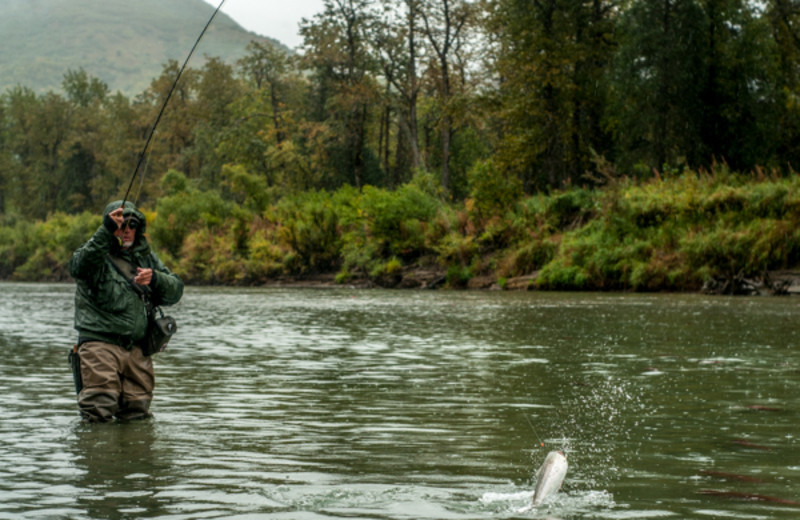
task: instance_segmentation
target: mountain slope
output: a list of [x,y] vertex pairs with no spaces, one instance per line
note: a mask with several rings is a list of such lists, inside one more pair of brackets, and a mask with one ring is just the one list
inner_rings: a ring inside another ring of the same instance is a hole
[[[2,38],[0,49],[0,93],[16,85],[23,85],[39,92],[50,90],[59,91],[64,72],[81,68],[108,84],[112,91],[119,90],[130,96],[142,92],[160,72],[167,61],[172,59],[182,63],[215,8],[201,0],[3,0],[0,4],[0,34]],[[225,14],[219,12],[198,47],[190,63],[191,68],[202,66],[204,55],[220,57],[231,64],[245,53],[246,45],[252,40],[268,40],[243,29]]]

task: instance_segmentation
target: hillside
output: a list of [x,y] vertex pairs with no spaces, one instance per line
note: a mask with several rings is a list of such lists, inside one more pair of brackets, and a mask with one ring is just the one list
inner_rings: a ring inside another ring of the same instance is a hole
[[[170,58],[182,63],[215,8],[201,0],[34,0],[4,0],[0,5],[0,32],[3,42],[0,48],[0,93],[16,85],[23,85],[39,92],[60,90],[64,72],[81,68],[107,83],[112,91],[119,90],[130,96],[141,93],[159,73]],[[245,30],[223,13],[219,13],[195,52],[189,66],[202,66],[204,55],[220,57],[232,63],[244,54],[246,46],[252,39],[267,40]]]

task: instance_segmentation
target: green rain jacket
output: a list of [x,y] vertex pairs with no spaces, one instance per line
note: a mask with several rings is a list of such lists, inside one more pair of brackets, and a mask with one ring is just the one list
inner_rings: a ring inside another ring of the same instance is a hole
[[[75,251],[69,263],[70,274],[77,282],[75,301],[75,328],[79,331],[79,341],[98,340],[119,345],[129,349],[144,338],[147,328],[147,313],[145,303],[129,283],[111,262],[109,255],[117,255],[137,267],[154,269],[153,278],[149,286],[152,292],[151,301],[154,305],[171,305],[179,301],[183,293],[183,283],[177,275],[171,273],[151,250],[144,234],[146,227],[145,217],[132,203],[126,202],[123,216],[133,215],[141,221],[141,227],[137,232],[133,246],[128,251],[122,252],[117,237],[102,224],[88,242]],[[122,205],[122,200],[108,204],[104,211],[104,217]]]

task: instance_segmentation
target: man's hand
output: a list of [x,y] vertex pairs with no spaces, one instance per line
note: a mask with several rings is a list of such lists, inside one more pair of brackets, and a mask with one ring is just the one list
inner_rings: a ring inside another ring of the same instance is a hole
[[149,268],[137,268],[137,274],[135,278],[134,276],[133,282],[140,285],[148,285],[151,283],[153,276],[153,270]]
[[116,224],[118,228],[121,228],[124,220],[123,215],[123,211],[125,210],[121,207],[109,213],[109,215]]
[[112,233],[114,233],[121,228],[124,220],[123,215],[123,208],[121,207],[106,215],[103,220],[103,225]]
[[113,233],[115,233],[122,228],[122,223],[124,220],[122,216],[122,208],[117,208],[103,218],[103,226],[108,230]]

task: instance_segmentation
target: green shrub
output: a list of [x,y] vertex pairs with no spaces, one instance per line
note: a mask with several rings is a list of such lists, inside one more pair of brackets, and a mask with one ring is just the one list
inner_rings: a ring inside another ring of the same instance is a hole
[[282,249],[276,244],[271,235],[262,229],[251,236],[248,250],[249,254],[246,263],[246,280],[250,283],[263,283],[274,277],[284,274],[284,259],[286,255],[286,251]]
[[702,270],[709,276],[759,276],[768,270],[786,268],[797,264],[800,259],[800,244],[795,223],[787,221],[778,221],[764,219],[745,223],[741,223],[733,227],[719,223],[712,228],[691,232],[681,241],[681,247],[686,253],[689,266],[694,269]]
[[376,242],[367,240],[366,234],[356,231],[349,231],[343,236],[342,257],[342,269],[341,274],[348,277],[357,276],[368,278],[380,261],[380,255],[377,249]]
[[521,183],[518,177],[500,172],[491,160],[476,162],[470,170],[468,176],[470,187],[470,198],[466,204],[471,217],[478,222],[483,222],[496,216],[503,216],[515,203],[522,195]]
[[[157,248],[166,250],[173,256],[177,257],[182,247],[184,239],[192,232],[202,229],[213,229],[223,226],[232,213],[234,208],[233,203],[224,200],[216,190],[202,191],[191,188],[181,191],[176,189],[174,193],[158,200],[156,217],[153,222],[148,223],[148,234]],[[165,175],[164,179],[176,179],[180,174],[176,172],[174,176]]]
[[13,225],[0,228],[0,276],[4,279],[10,278],[18,267],[26,262],[29,257],[32,256],[37,246],[37,241],[30,238],[34,236],[34,230],[35,226],[33,222],[25,221],[16,221]]
[[310,192],[291,198],[283,199],[278,206],[277,217],[279,222],[278,235],[279,241],[297,253],[284,265],[295,274],[305,274],[309,272],[325,272],[336,269],[339,264],[342,245],[339,232],[339,219],[328,192]]
[[425,247],[424,234],[418,232],[424,227],[424,223],[433,218],[439,206],[438,200],[411,185],[403,185],[394,192],[367,186],[363,188],[359,201],[360,216],[367,236],[376,241],[379,254],[386,257],[398,255],[407,258],[417,256]]
[[[411,182],[393,191],[370,186],[285,195],[276,202],[277,192],[239,166],[226,167],[221,191],[196,189],[182,173],[172,170],[162,177],[162,196],[153,214],[148,213],[149,235],[162,260],[190,282],[238,284],[262,283],[276,276],[338,271],[338,283],[357,277],[388,286],[396,284],[405,268],[436,263],[446,270],[449,287],[464,287],[475,274],[492,274],[503,287],[510,277],[538,273],[536,286],[543,289],[658,290],[697,289],[708,277],[759,276],[770,270],[796,268],[800,265],[800,176],[767,178],[731,173],[723,164],[701,173],[685,171],[638,181],[623,177],[595,190],[577,188],[517,199],[516,181],[500,177],[488,161],[476,163],[470,173],[470,196],[463,204],[443,202],[441,188],[430,173],[418,172]],[[10,213],[0,219],[0,277],[6,279],[65,280],[69,256],[100,226],[100,215],[55,213],[44,222],[24,221]]]
[[473,275],[472,270],[468,267],[460,265],[450,265],[447,269],[446,279],[448,287],[458,289],[466,287]]
[[592,191],[581,188],[577,188],[568,191],[558,192],[547,198],[547,203],[544,213],[545,219],[556,229],[568,229],[581,226],[593,216],[595,211],[595,198]]
[[402,263],[398,258],[394,257],[385,262],[376,262],[370,272],[370,279],[379,286],[388,287],[394,287],[400,282],[402,275]]
[[536,281],[536,286],[541,289],[560,290],[578,290],[589,289],[590,276],[582,267],[565,263],[566,259],[560,258],[550,263],[542,269]]
[[455,265],[462,266],[471,264],[479,250],[473,236],[460,234],[462,233],[451,232],[444,237],[435,248],[440,262],[443,266]]
[[501,270],[502,274],[509,276],[520,276],[528,274],[541,268],[553,259],[558,249],[558,237],[547,237],[545,238],[532,238],[519,244],[508,251],[505,257],[501,262],[502,266]]
[[14,279],[35,281],[40,280],[63,281],[69,279],[68,263],[74,251],[89,239],[102,222],[100,217],[87,212],[76,215],[68,215],[57,211],[46,221],[31,224],[19,222],[10,234],[11,242],[4,244],[0,243],[0,251],[11,260],[1,268],[6,272],[9,272]]

